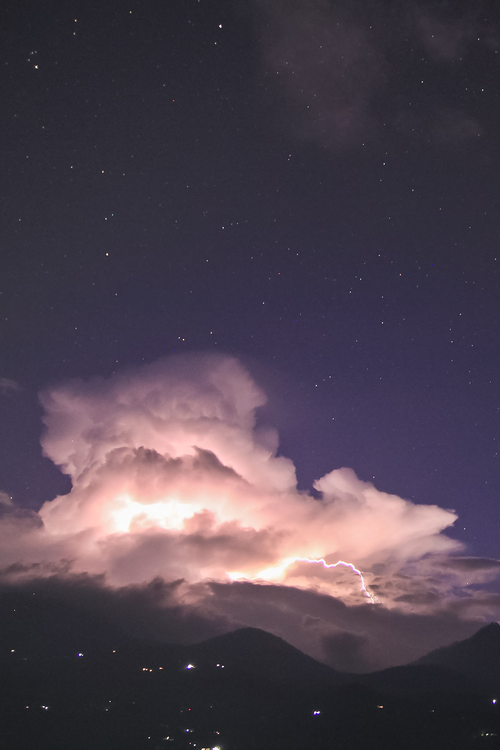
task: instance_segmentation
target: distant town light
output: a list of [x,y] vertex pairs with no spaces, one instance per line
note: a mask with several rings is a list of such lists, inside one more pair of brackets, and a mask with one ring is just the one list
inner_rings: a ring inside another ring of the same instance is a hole
[[187,670],[190,670],[195,668],[195,665],[191,664],[188,664],[186,667]]

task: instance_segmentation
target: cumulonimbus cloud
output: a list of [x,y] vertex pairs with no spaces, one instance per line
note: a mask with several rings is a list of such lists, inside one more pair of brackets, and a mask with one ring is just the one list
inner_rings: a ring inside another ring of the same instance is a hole
[[458,546],[441,532],[455,521],[454,513],[435,506],[418,505],[381,491],[357,478],[351,469],[336,469],[314,484],[323,497],[319,500],[297,490],[294,463],[277,454],[278,438],[272,431],[255,430],[257,408],[265,403],[265,396],[236,358],[205,356],[167,359],[105,380],[74,381],[42,393],[47,431],[42,440],[44,452],[72,478],[72,492],[45,504],[40,511],[46,538],[57,544],[82,540],[74,546],[87,569],[108,574],[112,580],[129,583],[133,566],[135,582],[154,575],[183,576],[190,580],[241,578],[281,581],[312,578],[322,588],[347,573],[307,563],[303,558],[323,559],[327,565],[341,559],[369,568],[375,563],[412,560]]
[[[43,452],[72,479],[72,491],[44,504],[38,513],[15,508],[8,497],[1,505],[0,534],[0,563],[6,579],[86,573],[100,576],[111,587],[146,585],[155,578],[184,582],[175,588],[179,606],[202,609],[208,621],[282,628],[287,607],[293,622],[301,622],[301,636],[289,632],[288,639],[300,646],[309,637],[308,651],[318,657],[318,643],[331,650],[347,607],[359,612],[374,605],[377,611],[424,616],[475,601],[474,617],[491,616],[499,602],[475,592],[457,593],[472,575],[476,584],[491,579],[498,567],[486,560],[476,565],[457,555],[461,544],[442,533],[457,519],[453,512],[434,505],[419,505],[382,491],[359,479],[351,469],[337,468],[314,483],[320,499],[298,490],[293,461],[278,454],[278,434],[256,425],[256,412],[266,402],[264,393],[235,358],[223,356],[176,356],[105,378],[74,380],[48,389],[41,394],[46,429],[42,439]],[[259,602],[251,611],[240,603],[242,591],[253,591]],[[363,640],[360,632],[352,642],[357,661]],[[297,612],[297,601],[308,603],[309,611]]]

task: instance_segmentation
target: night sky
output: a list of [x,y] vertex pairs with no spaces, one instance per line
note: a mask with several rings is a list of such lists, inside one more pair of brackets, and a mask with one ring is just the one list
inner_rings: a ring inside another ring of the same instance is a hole
[[278,453],[294,460],[300,490],[311,491],[313,481],[340,467],[351,467],[362,481],[417,504],[455,510],[459,518],[445,534],[466,544],[461,552],[475,558],[498,558],[500,531],[500,389],[499,372],[500,18],[494,0],[403,0],[220,0],[49,1],[42,3],[6,1],[1,12],[0,398],[0,487],[16,505],[36,512],[42,504],[70,490],[70,481],[41,450],[42,412],[38,394],[73,378],[109,377],[178,353],[233,356],[267,395],[267,404],[258,410],[258,423],[276,428],[280,439]]

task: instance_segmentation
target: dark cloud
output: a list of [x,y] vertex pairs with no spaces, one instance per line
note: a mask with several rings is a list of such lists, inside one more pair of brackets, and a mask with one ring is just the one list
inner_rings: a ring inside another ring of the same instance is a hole
[[473,31],[464,19],[444,21],[430,15],[423,14],[418,16],[418,5],[416,11],[417,19],[417,35],[428,53],[435,59],[451,62],[460,58]]
[[451,557],[442,561],[442,566],[448,568],[463,571],[497,571],[500,567],[500,561],[494,559],[471,557]]
[[421,605],[434,605],[439,602],[439,595],[431,591],[421,591],[402,595],[397,597],[396,596],[394,601],[400,603],[405,603]]
[[451,149],[459,150],[465,147],[477,146],[481,145],[481,140],[485,134],[485,129],[475,117],[461,109],[437,107],[431,106],[424,112],[417,113],[408,109],[402,110],[396,117],[393,124],[393,128],[395,132],[423,145],[444,147]]
[[[498,41],[484,21],[479,8],[462,12],[451,4],[405,2],[399,3],[382,0],[362,3],[339,0],[255,0],[260,33],[264,87],[272,93],[274,111],[282,127],[298,138],[313,141],[336,152],[362,149],[373,140],[387,145],[394,136],[440,148],[470,147],[485,133],[486,127],[478,118],[477,108],[455,107],[444,109],[440,106],[444,86],[450,100],[464,101],[463,87],[457,87],[455,76],[451,75],[452,66],[457,65],[469,66],[468,52],[498,48]],[[415,94],[415,75],[421,75],[422,94]],[[400,96],[405,89],[414,91],[411,100]]]
[[142,586],[132,586],[113,589],[106,587],[101,576],[60,574],[8,584],[3,577],[0,583],[0,613],[2,617],[2,633],[0,637],[11,648],[13,643],[31,650],[49,649],[57,653],[110,646],[114,648],[133,638],[168,643],[193,643],[231,629],[231,624],[218,617],[207,617],[195,605],[183,603],[180,591],[183,586],[182,580],[166,582],[158,578]]
[[471,141],[477,141],[484,134],[484,129],[475,118],[461,110],[455,109],[438,109],[433,120],[432,128],[436,142],[443,145],[450,146],[460,146]]
[[318,0],[307,2],[297,0],[279,1],[258,3],[264,18],[263,29],[263,61],[270,85],[281,99],[288,120],[297,136],[319,142],[335,150],[358,145],[381,127],[372,109],[372,101],[376,92],[385,81],[386,61],[371,29],[359,23],[355,16],[343,4],[332,4]]
[[[245,625],[262,628],[283,638],[293,645],[317,659],[348,671],[371,671],[389,666],[411,662],[430,650],[467,637],[476,631],[485,620],[476,619],[479,609],[463,617],[459,609],[455,610],[442,601],[438,607],[435,600],[427,615],[412,610],[388,609],[380,605],[348,606],[337,598],[318,592],[289,587],[253,584],[249,582],[238,582],[233,584],[209,583],[211,596],[204,601],[211,611],[221,614],[240,627]],[[352,651],[334,652],[335,636],[338,632],[352,634],[355,638],[350,642]],[[498,603],[491,600],[484,606],[497,607]]]
[[426,615],[392,610],[379,606],[349,606],[336,598],[310,590],[245,582],[224,583],[204,582],[192,585],[181,579],[167,581],[157,577],[146,584],[115,587],[106,586],[105,577],[71,573],[68,566],[43,571],[37,566],[14,567],[0,575],[0,606],[5,644],[22,640],[25,648],[51,648],[57,650],[116,647],[131,638],[167,643],[192,643],[246,626],[261,628],[279,636],[306,653],[343,671],[364,672],[413,661],[433,649],[470,636],[483,622],[456,605]]
[[412,4],[412,13],[415,23],[415,33],[417,39],[431,59],[445,63],[461,62],[478,48],[497,49],[499,41],[497,33],[487,21],[489,13],[487,6],[484,2],[479,1],[475,3],[463,4],[459,3],[421,2]]

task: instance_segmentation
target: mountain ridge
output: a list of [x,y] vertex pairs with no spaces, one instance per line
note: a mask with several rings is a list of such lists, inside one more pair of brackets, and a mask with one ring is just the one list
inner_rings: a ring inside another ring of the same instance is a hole
[[417,660],[412,664],[422,666],[427,665],[440,666],[452,670],[461,675],[465,675],[479,684],[486,686],[495,686],[500,684],[500,623],[492,622],[481,628],[468,638],[434,650]]

